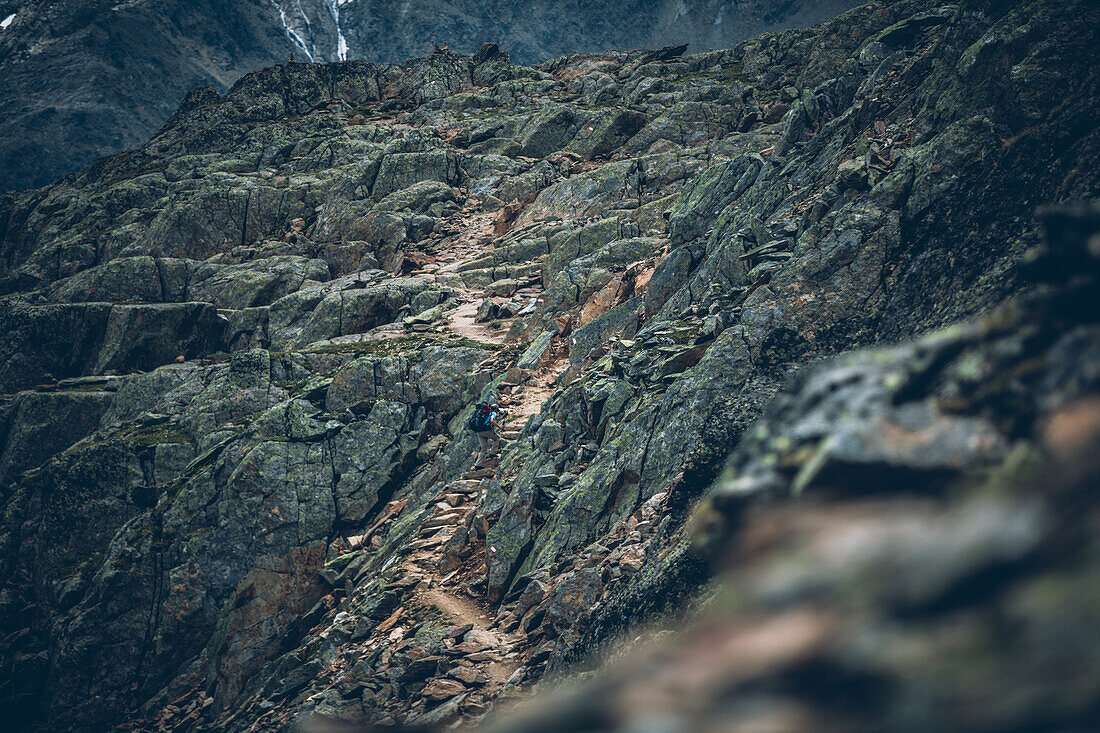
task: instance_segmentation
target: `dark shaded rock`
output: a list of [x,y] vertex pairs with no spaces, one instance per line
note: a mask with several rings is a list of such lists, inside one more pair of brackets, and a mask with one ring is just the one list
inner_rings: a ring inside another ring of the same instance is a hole
[[[416,659],[410,661],[403,672],[398,679],[405,683],[421,681],[433,677],[437,674],[440,663],[444,658],[439,656],[427,656]],[[430,697],[432,695],[422,691],[422,693]]]
[[[70,305],[23,306],[7,304],[0,306],[0,312],[5,338],[0,348],[4,356],[0,382],[6,390],[30,387],[46,373],[61,377],[150,369],[173,362],[179,354],[193,359],[221,349],[225,322],[210,304],[198,303],[111,306],[108,302]],[[72,338],[57,339],[59,333],[71,334]]]
[[644,126],[647,120],[646,115],[632,110],[616,109],[604,115],[594,123],[582,124],[577,134],[569,144],[567,149],[589,160],[611,153],[632,137]]
[[112,400],[112,394],[105,392],[74,392],[65,391],[49,394],[23,393],[16,398],[10,415],[4,422],[7,428],[0,460],[0,484],[12,479],[19,473],[36,467],[50,457],[64,450],[97,428]]
[[[1014,3],[938,9],[921,0],[869,5],[820,28],[765,36],[734,49],[687,56],[646,51],[590,53],[524,69],[489,47],[477,60],[444,51],[403,66],[292,64],[251,74],[225,97],[196,93],[151,143],[45,190],[0,195],[4,389],[38,388],[0,396],[5,505],[0,522],[0,669],[17,682],[0,686],[0,715],[31,731],[135,727],[215,730],[284,725],[301,713],[353,722],[470,717],[546,675],[600,662],[604,650],[660,617],[691,627],[690,613],[718,613],[710,643],[685,636],[685,680],[717,670],[721,715],[704,721],[709,698],[683,714],[685,729],[766,723],[811,730],[1074,728],[1091,710],[1091,646],[1076,638],[1091,622],[1051,613],[1088,587],[1093,523],[1080,444],[1091,440],[1100,349],[1095,344],[1095,211],[1035,214],[1036,202],[1096,197],[1095,11],[1088,4]],[[492,468],[469,472],[475,438],[464,426],[473,401],[496,398],[523,418]],[[475,602],[504,600],[496,633],[468,631],[459,645],[424,600],[429,589]],[[503,345],[457,310],[491,286],[514,296],[500,311],[517,316]],[[491,683],[432,702],[418,693],[453,664],[494,674]],[[620,698],[602,673],[591,677],[601,727],[647,727]],[[1011,670],[1041,669],[1054,681],[1007,714],[980,691],[1029,688]],[[761,124],[770,105],[792,108],[779,124]],[[1045,487],[1036,492],[1023,476],[1036,465]],[[442,656],[449,663],[417,671],[418,659]],[[1069,591],[1034,590],[1056,576]],[[100,369],[145,373],[87,379]],[[1044,217],[1052,238],[1035,250]],[[502,682],[499,664],[523,664]],[[991,317],[942,330],[975,313]]]
[[103,343],[91,370],[95,373],[147,370],[172,362],[179,355],[193,359],[222,349],[225,321],[210,304],[202,303],[184,303],[179,304],[114,306],[111,310],[102,339]]
[[408,722],[413,725],[424,726],[438,726],[446,723],[458,716],[461,707],[466,698],[468,693],[461,693],[432,709],[421,714],[411,718]]
[[445,678],[439,678],[428,683],[420,693],[422,696],[431,700],[440,701],[451,698],[465,691],[465,686],[457,680]]
[[[282,558],[258,562],[240,582],[230,601],[232,610],[223,619],[209,654],[211,659],[216,659],[218,686],[214,693],[215,700],[232,700],[252,675],[283,646],[287,627],[293,627],[300,617],[320,599],[324,591],[317,574],[323,558],[323,549],[319,543],[295,549]],[[284,690],[294,685],[284,685]]]
[[587,621],[592,607],[601,595],[603,587],[598,570],[593,567],[580,570],[571,571],[562,576],[541,606],[544,610],[546,621],[550,623],[559,635],[568,631],[578,632]]
[[[33,386],[47,373],[60,377],[79,376],[88,372],[98,353],[112,307],[106,303],[71,305],[33,306],[6,304],[0,305],[0,330],[4,335],[0,347],[0,383],[6,391],[15,391]],[[73,339],[56,339],[58,333],[73,334]]]

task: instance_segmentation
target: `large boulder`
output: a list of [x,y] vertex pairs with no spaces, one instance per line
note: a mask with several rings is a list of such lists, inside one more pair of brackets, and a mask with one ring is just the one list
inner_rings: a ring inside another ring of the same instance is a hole
[[108,303],[39,306],[5,302],[0,304],[0,388],[7,392],[28,388],[40,383],[47,373],[55,378],[78,376],[87,373],[97,357],[113,306]]
[[102,337],[102,344],[90,373],[101,374],[109,371],[124,372],[149,369],[174,361],[178,355],[190,360],[222,349],[226,320],[219,315],[214,307],[207,303],[182,303],[178,304],[135,305],[116,306],[111,309]]
[[0,458],[0,486],[23,471],[34,468],[53,455],[64,450],[99,427],[100,420],[110,407],[114,394],[103,391],[66,391],[50,393],[21,393],[17,398],[7,422],[6,433]]
[[220,265],[212,263],[204,263],[197,266],[191,274],[188,284],[188,295],[191,300],[209,302],[220,308],[237,309],[269,305],[276,300],[299,289],[306,281],[319,282],[329,279],[329,269],[325,261],[299,256],[286,255],[260,259],[233,265]]

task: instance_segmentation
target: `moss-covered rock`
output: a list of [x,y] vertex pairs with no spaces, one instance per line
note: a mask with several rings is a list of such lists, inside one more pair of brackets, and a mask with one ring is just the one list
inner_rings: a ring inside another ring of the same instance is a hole
[[[731,687],[739,718],[820,678],[867,693],[857,706],[838,693],[820,721],[821,696],[797,699],[770,718],[822,729],[897,728],[928,690],[971,690],[952,664],[920,666],[941,654],[988,660],[989,644],[954,627],[920,654],[876,655],[881,639],[915,638],[974,603],[1054,639],[1051,609],[1065,599],[1053,527],[1081,532],[1088,510],[1083,493],[1065,505],[1020,489],[1023,474],[1063,448],[1069,402],[1094,391],[1095,323],[1084,307],[1095,213],[1053,216],[1050,245],[1040,249],[1036,204],[1098,195],[1094,9],[1084,2],[963,3],[956,7],[909,0],[869,4],[821,27],[765,35],[732,49],[687,56],[679,48],[583,54],[524,69],[490,45],[474,58],[443,52],[403,65],[292,63],[250,74],[225,96],[195,92],[151,142],[43,190],[0,195],[0,423],[3,518],[0,522],[0,667],[22,686],[0,688],[0,712],[35,710],[34,729],[101,729],[135,721],[236,731],[312,710],[369,723],[474,715],[501,685],[462,664],[463,699],[429,709],[419,685],[450,672],[446,620],[417,600],[426,590],[490,596],[521,663],[509,690],[587,658],[639,623],[724,596],[709,572],[735,553],[731,614],[743,631],[778,608],[812,615],[824,606],[873,630],[826,646],[773,679],[751,669]],[[465,476],[478,442],[465,423],[476,400],[494,400],[523,415],[486,484]],[[1084,711],[1046,687],[1030,700],[1058,699],[1065,716],[979,718],[974,728],[1075,726]],[[939,329],[996,307],[1024,287],[1026,277],[1042,279],[1041,293],[974,326]],[[988,583],[1005,571],[1027,580],[1015,602]],[[1029,647],[996,645],[1038,669],[1059,667]],[[477,302],[511,320],[506,329],[470,322]],[[879,695],[903,687],[915,672],[924,681],[916,698]],[[949,728],[978,696],[938,709]],[[1019,685],[1019,678],[991,675],[988,690]],[[1072,683],[1091,695],[1090,661]],[[782,629],[761,638],[804,638]]]

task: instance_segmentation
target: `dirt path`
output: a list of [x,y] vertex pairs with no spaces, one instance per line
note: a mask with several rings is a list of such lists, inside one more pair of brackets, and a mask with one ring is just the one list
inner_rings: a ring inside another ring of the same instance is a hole
[[493,247],[493,217],[491,213],[472,212],[460,216],[456,224],[457,228],[452,236],[441,241],[435,255],[435,260],[438,266],[437,272],[441,274],[456,273],[465,264],[489,254]]
[[454,626],[472,626],[475,631],[486,632],[482,638],[492,638],[498,641],[490,647],[502,657],[485,663],[481,667],[491,682],[490,692],[504,685],[520,665],[519,659],[512,655],[512,651],[523,639],[517,634],[498,631],[489,632],[493,620],[486,611],[470,600],[451,593],[444,588],[434,587],[427,590],[418,592],[414,597],[417,602],[434,607],[448,616]]
[[[409,600],[415,605],[437,609],[455,629],[469,625],[472,629],[453,641],[469,643],[482,650],[469,653],[464,663],[482,671],[486,686],[476,693],[488,702],[501,693],[522,662],[523,634],[494,629],[495,612],[473,589],[485,572],[484,546],[482,541],[472,541],[456,568],[443,572],[446,545],[457,532],[465,532],[479,508],[484,489],[496,468],[485,470],[471,470],[441,486],[433,508],[403,561],[398,574],[417,582]],[[450,334],[488,344],[505,344],[510,319],[502,319],[497,328],[477,321],[479,306],[490,295],[485,288],[456,282],[468,263],[485,258],[493,250],[493,215],[474,211],[460,213],[433,242],[419,253],[427,262],[411,275],[433,279],[456,292],[446,304],[442,319],[431,325]],[[544,362],[522,385],[511,385],[499,398],[507,419],[503,437],[512,441],[553,391],[556,379],[569,363],[558,343]],[[528,285],[512,297],[536,297],[541,287]],[[392,520],[402,507],[396,506],[378,524]],[[383,337],[400,335],[405,329],[397,328]],[[401,608],[390,623],[400,625]],[[391,633],[388,626],[382,632]]]
[[484,291],[465,290],[460,292],[460,305],[455,309],[444,315],[447,320],[447,330],[459,336],[486,343],[503,344],[509,329],[503,327],[495,328],[486,323],[481,323],[476,320],[477,313],[482,299],[485,295]]
[[459,626],[469,624],[479,630],[486,630],[491,623],[488,614],[471,601],[452,594],[440,588],[433,588],[419,594],[419,598],[422,602],[434,606],[449,616]]
[[530,417],[538,413],[542,405],[553,393],[556,387],[556,380],[568,367],[568,356],[555,353],[549,356],[527,382],[520,393],[514,397],[508,409],[509,429],[521,430]]
[[455,284],[456,279],[468,263],[487,257],[493,251],[494,225],[492,213],[471,210],[462,212],[449,222],[441,238],[433,239],[420,254],[431,259],[420,269],[409,273],[415,276],[430,278],[456,291],[456,297],[446,303],[441,324],[450,334],[489,344],[504,344],[511,319],[499,319],[496,329],[489,323],[477,322],[477,316],[480,305],[490,295],[484,288]]

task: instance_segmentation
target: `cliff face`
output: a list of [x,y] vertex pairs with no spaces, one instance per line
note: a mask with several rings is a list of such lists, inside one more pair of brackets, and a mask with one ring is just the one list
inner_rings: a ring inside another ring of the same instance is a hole
[[691,520],[693,544],[717,573],[700,608],[686,618],[667,619],[639,633],[584,683],[545,693],[489,728],[496,733],[575,730],[630,731],[660,725],[663,730],[860,730],[923,731],[1086,730],[1093,726],[1100,694],[1100,647],[1094,630],[1100,607],[1095,585],[1098,563],[1100,400],[1095,364],[1100,335],[1095,304],[1100,293],[1100,206],[1043,209],[1048,241],[1031,252],[1025,271],[1035,289],[986,315],[899,345],[856,351],[805,369],[783,390],[736,448]]
[[[1097,393],[1094,278],[1095,213],[1053,215],[1045,251],[1036,207],[1098,195],[1097,10],[1092,3],[906,2],[866,5],[820,27],[761,36],[728,50],[690,56],[644,51],[580,54],[525,68],[491,45],[471,56],[437,53],[400,66],[362,62],[284,64],[247,75],[226,94],[195,90],[151,141],[44,189],[0,195],[3,526],[0,530],[2,713],[25,729],[281,730],[307,715],[350,722],[431,726],[479,719],[499,700],[525,695],[534,683],[601,662],[611,643],[644,622],[725,607],[745,624],[775,610],[794,646],[712,668],[752,711],[764,697],[831,724],[925,725],[904,715],[940,669],[874,641],[939,638],[921,615],[974,606],[995,615],[1000,595],[957,591],[1020,562],[1013,584],[1076,568],[1055,542],[1064,526],[1082,533],[1093,510],[1080,451],[1066,453],[1068,518],[1047,521],[1030,477],[1013,474],[1019,514],[972,487],[1034,455],[1040,467],[1092,423],[1088,397]],[[864,652],[850,679],[880,682],[877,707],[832,708],[808,692]],[[464,425],[477,398],[498,400],[507,418],[500,460],[473,467],[477,439]],[[553,711],[626,728],[614,702],[646,689],[627,668],[596,698],[581,696]],[[860,520],[878,509],[900,527],[898,557],[928,558],[914,567],[890,565],[891,545]],[[1096,701],[1092,674],[1052,719],[1075,721]],[[983,662],[985,670],[1048,660],[1027,644]],[[1065,620],[1040,599],[1025,609],[1040,638]],[[724,703],[704,694],[683,716],[686,731]],[[716,637],[704,628],[685,638],[682,670]],[[868,635],[825,635],[852,614]],[[824,356],[917,339],[810,368]],[[1084,645],[1073,663],[1094,674],[1096,650]],[[987,729],[1004,712],[993,695]],[[921,527],[944,544],[919,545]],[[1020,681],[988,676],[989,690]],[[973,325],[922,335],[975,316]]]
[[102,156],[139,146],[162,125],[190,88],[210,86],[224,93],[242,74],[295,56],[300,61],[362,60],[396,62],[431,52],[435,43],[449,43],[454,50],[473,54],[484,40],[510,48],[517,60],[528,64],[570,53],[617,48],[658,47],[691,41],[694,51],[728,47],[761,31],[805,26],[831,17],[855,4],[852,0],[735,3],[681,2],[562,3],[443,0],[411,3],[382,0],[196,0],[182,3],[168,0],[70,0],[62,4],[45,0],[0,0],[0,21],[11,19],[0,31],[0,147],[0,190],[46,185]]

